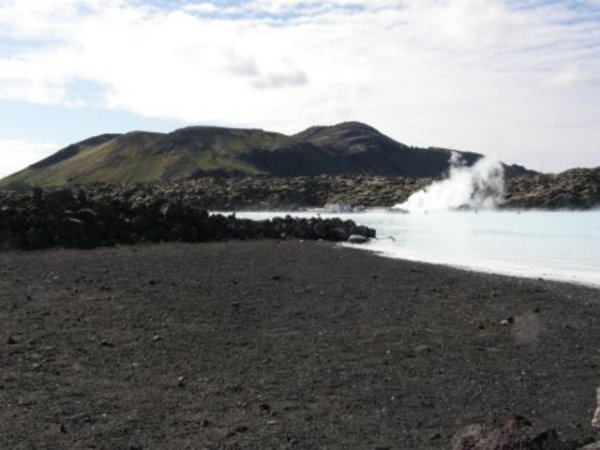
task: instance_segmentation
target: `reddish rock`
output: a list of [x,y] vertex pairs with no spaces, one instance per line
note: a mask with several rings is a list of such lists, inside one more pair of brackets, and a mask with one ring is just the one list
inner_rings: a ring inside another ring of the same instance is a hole
[[455,434],[452,440],[452,450],[575,450],[576,446],[573,442],[562,442],[554,430],[548,430],[535,435],[532,423],[524,417],[518,416],[511,416],[502,422],[491,424],[474,424],[466,426]]
[[479,424],[469,425],[457,432],[452,439],[452,450],[523,450],[527,444],[534,438],[532,424],[525,418],[518,416],[511,416],[499,425],[481,425]]

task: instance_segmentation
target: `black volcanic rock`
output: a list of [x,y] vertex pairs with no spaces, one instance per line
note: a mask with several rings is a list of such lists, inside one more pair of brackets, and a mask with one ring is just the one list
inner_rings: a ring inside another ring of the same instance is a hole
[[375,236],[375,230],[358,225],[349,220],[313,218],[309,219],[288,217],[261,221],[238,219],[234,216],[209,215],[206,210],[199,206],[196,198],[170,187],[158,186],[96,185],[76,193],[70,189],[43,191],[37,189],[30,195],[0,191],[0,248],[36,249],[55,246],[87,248],[118,243],[134,243],[144,241],[189,241],[194,242],[233,239],[322,239],[332,241],[346,241],[350,235],[360,235],[367,239]]

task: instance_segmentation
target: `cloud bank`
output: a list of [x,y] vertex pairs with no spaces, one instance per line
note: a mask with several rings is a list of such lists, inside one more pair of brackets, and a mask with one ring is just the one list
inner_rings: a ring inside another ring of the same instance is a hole
[[594,0],[554,2],[535,0],[336,0],[318,1],[287,0],[146,2],[119,0],[0,0],[0,101],[22,101],[76,108],[96,107],[127,111],[146,117],[174,120],[186,124],[215,124],[260,127],[293,133],[311,125],[350,120],[364,120],[402,142],[414,145],[440,145],[492,154],[503,160],[546,170],[562,170],[573,165],[600,165],[600,5]]

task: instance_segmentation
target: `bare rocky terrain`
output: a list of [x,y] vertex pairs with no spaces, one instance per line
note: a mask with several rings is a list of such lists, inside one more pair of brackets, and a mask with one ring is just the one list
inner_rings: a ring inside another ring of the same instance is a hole
[[[82,193],[84,198],[103,203],[105,208],[115,204],[124,211],[134,209],[131,213],[135,215],[137,210],[151,209],[169,204],[178,203],[186,208],[220,210],[291,210],[320,207],[329,203],[371,207],[389,207],[407,200],[411,194],[426,187],[435,180],[428,178],[397,178],[354,176],[323,176],[312,177],[294,177],[282,178],[262,176],[227,177],[206,177],[169,183],[127,184],[94,183],[67,188],[76,199]],[[508,209],[567,209],[586,210],[600,207],[600,168],[592,169],[574,169],[558,174],[538,174],[510,177],[506,179],[505,196],[498,206]],[[33,195],[28,188],[25,192],[0,191],[0,208],[18,201],[20,197]],[[60,191],[65,188],[55,188],[42,191],[49,193]]]
[[467,424],[518,413],[530,419],[536,432],[555,428],[561,440],[582,440],[595,434],[590,425],[600,373],[600,290],[539,280],[518,279],[390,259],[324,242],[257,240],[194,244],[151,244],[83,250],[69,249],[0,252],[0,449],[342,449],[449,449],[452,435]]
[[507,193],[503,207],[527,209],[531,208],[554,209],[572,209],[583,210],[600,207],[600,167],[589,169],[580,168],[568,170],[558,174],[538,174],[514,177],[507,180]]

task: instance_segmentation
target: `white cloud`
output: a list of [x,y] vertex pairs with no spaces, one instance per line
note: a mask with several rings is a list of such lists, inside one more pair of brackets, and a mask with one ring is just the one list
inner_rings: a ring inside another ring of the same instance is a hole
[[0,154],[2,157],[0,160],[0,178],[8,175],[24,168],[33,163],[38,161],[48,155],[57,150],[58,146],[55,144],[32,142],[21,140],[0,140]]
[[86,80],[104,87],[103,107],[122,109],[146,116],[174,119],[187,123],[207,123],[259,127],[292,132],[314,124],[353,119],[366,121],[399,140],[414,145],[440,145],[495,154],[504,160],[540,168],[540,160],[546,160],[545,169],[562,169],[575,164],[600,165],[600,138],[597,125],[600,121],[600,26],[580,8],[576,10],[563,3],[517,2],[506,0],[330,0],[321,2],[294,0],[252,0],[238,7],[220,7],[218,2],[196,2],[168,11],[119,0],[0,0],[0,35],[15,39],[43,41],[43,46],[29,46],[0,60],[0,98],[63,105],[81,104],[82,99],[72,97],[68,87],[73,80]]

